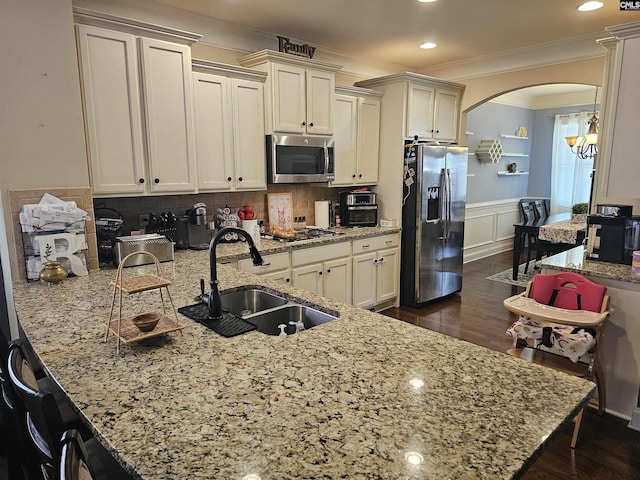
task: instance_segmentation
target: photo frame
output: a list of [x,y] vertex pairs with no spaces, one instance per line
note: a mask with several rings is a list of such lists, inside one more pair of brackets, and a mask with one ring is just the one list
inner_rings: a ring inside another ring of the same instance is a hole
[[293,224],[292,219],[292,193],[275,193],[273,194],[268,194],[267,198],[268,202],[268,209],[269,225],[272,229],[274,225],[278,225],[282,227],[286,230],[292,227]]

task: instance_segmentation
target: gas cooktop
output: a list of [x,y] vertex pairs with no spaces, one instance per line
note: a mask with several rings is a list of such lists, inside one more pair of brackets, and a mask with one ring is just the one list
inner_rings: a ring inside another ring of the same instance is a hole
[[306,227],[308,228],[296,229],[296,236],[292,238],[284,238],[274,237],[271,235],[265,235],[265,238],[271,238],[274,240],[284,242],[292,242],[312,239],[345,235],[345,233],[341,232],[337,232],[330,230],[322,228],[314,227]]

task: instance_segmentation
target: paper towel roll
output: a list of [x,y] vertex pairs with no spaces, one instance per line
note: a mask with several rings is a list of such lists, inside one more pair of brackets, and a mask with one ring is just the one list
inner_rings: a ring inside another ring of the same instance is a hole
[[315,226],[322,228],[329,228],[329,201],[315,201]]

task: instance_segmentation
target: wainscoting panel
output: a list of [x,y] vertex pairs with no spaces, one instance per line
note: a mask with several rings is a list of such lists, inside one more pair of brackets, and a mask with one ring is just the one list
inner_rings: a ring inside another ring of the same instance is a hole
[[464,257],[465,263],[496,254],[513,248],[514,223],[521,221],[519,202],[520,198],[470,204],[466,205],[465,226]]

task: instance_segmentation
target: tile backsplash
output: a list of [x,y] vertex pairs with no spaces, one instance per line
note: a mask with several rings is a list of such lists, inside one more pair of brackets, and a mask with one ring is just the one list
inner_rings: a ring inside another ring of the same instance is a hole
[[312,225],[315,221],[315,200],[327,200],[338,201],[340,189],[332,188],[310,184],[288,184],[286,185],[270,185],[266,191],[205,193],[198,194],[133,197],[101,198],[94,198],[93,206],[98,216],[108,216],[110,212],[102,208],[117,210],[124,220],[122,235],[128,235],[131,231],[140,229],[140,216],[152,213],[159,214],[165,212],[172,212],[178,216],[182,215],[196,203],[201,202],[206,204],[207,208],[208,221],[213,221],[217,208],[226,206],[235,207],[241,207],[245,205],[251,205],[256,213],[258,220],[263,220],[268,224],[267,203],[267,194],[272,193],[292,193],[293,217],[304,216],[308,225]]

